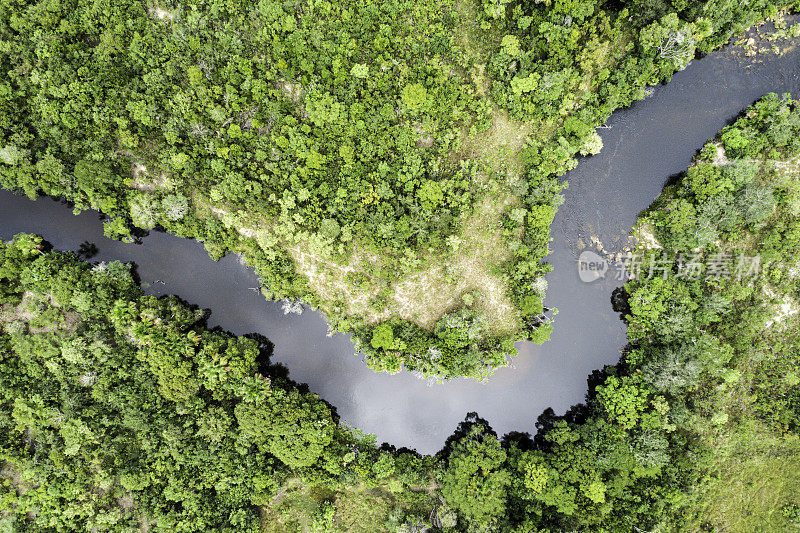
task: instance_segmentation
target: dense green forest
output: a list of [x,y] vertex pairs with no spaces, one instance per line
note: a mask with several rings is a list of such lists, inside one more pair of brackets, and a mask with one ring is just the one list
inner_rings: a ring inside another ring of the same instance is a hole
[[340,423],[333,408],[269,364],[270,341],[236,337],[204,327],[204,313],[174,298],[143,295],[128,264],[87,264],[71,253],[48,251],[41,238],[23,234],[0,247],[0,473],[0,527],[13,531],[420,531],[427,527],[435,531],[784,531],[800,525],[800,354],[797,350],[800,303],[800,105],[789,97],[765,96],[702,148],[695,161],[640,218],[633,232],[639,242],[627,263],[632,277],[616,302],[628,326],[629,343],[618,363],[590,375],[586,402],[560,418],[547,411],[538,418],[536,436],[516,432],[500,437],[476,414],[471,412],[434,457],[374,444],[374,439]]
[[595,130],[614,110],[644,96],[647,86],[666,80],[698,54],[709,52],[748,26],[794,5],[794,1],[680,0],[431,0],[254,2],[208,1],[161,4],[131,0],[0,2],[0,186],[67,199],[79,210],[95,208],[107,215],[106,234],[129,239],[133,230],[156,228],[203,240],[213,258],[235,250],[258,272],[268,298],[302,300],[323,310],[335,330],[351,333],[373,369],[390,372],[405,369],[444,379],[457,376],[483,378],[514,355],[515,339],[547,340],[553,317],[542,308],[550,227],[564,184],[556,178],[575,165],[578,157],[598,153],[603,143]]

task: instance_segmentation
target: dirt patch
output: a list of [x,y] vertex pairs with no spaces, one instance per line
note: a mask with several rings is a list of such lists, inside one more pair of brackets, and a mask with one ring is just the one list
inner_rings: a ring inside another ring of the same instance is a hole
[[148,13],[154,16],[158,19],[164,21],[171,21],[175,18],[173,13],[162,8],[158,6],[148,9]]
[[726,153],[725,149],[722,145],[718,144],[716,146],[716,150],[714,158],[712,164],[716,166],[726,166],[729,162],[728,158],[726,157]]
[[163,173],[156,176],[150,176],[146,166],[137,162],[132,162],[130,171],[132,179],[130,183],[130,187],[145,192],[153,192],[159,188],[168,188],[169,184],[167,176]]
[[797,314],[800,309],[796,303],[792,301],[785,301],[778,305],[777,305],[775,314],[773,316],[765,325],[767,327],[783,322],[788,317]]

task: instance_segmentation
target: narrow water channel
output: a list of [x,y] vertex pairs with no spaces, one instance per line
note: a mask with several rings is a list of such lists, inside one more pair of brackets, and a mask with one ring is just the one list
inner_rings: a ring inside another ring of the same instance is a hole
[[605,147],[601,154],[584,160],[566,178],[571,184],[553,225],[552,255],[548,259],[553,265],[545,305],[559,308],[552,340],[541,347],[519,342],[519,356],[484,384],[463,380],[431,385],[406,373],[392,376],[372,373],[354,353],[350,339],[343,335],[327,336],[327,326],[320,313],[284,314],[279,304],[265,301],[257,291],[257,277],[232,255],[213,263],[198,242],[153,232],[138,246],[105,239],[96,212],[74,216],[70,209],[46,198],[35,202],[0,190],[0,238],[7,239],[19,232],[37,232],[58,249],[77,249],[85,240],[94,243],[100,251],[92,260],[134,261],[148,294],[176,294],[189,302],[213,310],[208,323],[239,334],[257,332],[271,339],[275,345],[274,361],[286,365],[293,380],[309,384],[310,389],[337,407],[339,415],[352,425],[398,447],[405,446],[426,453],[436,452],[467,413],[476,410],[500,434],[512,431],[534,432],[535,419],[549,406],[559,415],[585,398],[587,375],[594,369],[616,362],[625,340],[625,328],[610,304],[612,290],[621,283],[611,276],[591,284],[581,283],[575,263],[583,242],[588,245],[591,237],[598,237],[609,251],[623,243],[639,212],[652,202],[670,176],[682,171],[702,144],[746,107],[767,92],[800,94],[800,48],[780,56],[768,55],[745,59],[741,50],[727,48],[696,61],[647,98],[613,115],[601,133]]

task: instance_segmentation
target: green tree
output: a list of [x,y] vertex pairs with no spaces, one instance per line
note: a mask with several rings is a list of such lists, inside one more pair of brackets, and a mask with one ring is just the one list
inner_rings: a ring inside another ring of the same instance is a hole
[[506,453],[496,438],[482,424],[473,424],[465,435],[454,444],[450,453],[446,470],[442,478],[442,493],[449,505],[475,527],[494,524],[505,515],[507,491],[510,481],[510,472],[505,468]]
[[428,99],[428,92],[425,86],[419,83],[414,83],[404,86],[401,97],[403,102],[409,110],[416,111],[426,106]]

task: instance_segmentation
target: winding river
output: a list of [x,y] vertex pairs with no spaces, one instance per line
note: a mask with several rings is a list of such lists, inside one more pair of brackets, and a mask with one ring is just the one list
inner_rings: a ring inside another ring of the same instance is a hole
[[571,184],[553,225],[552,255],[548,259],[553,265],[545,305],[559,308],[552,340],[542,346],[518,342],[519,356],[483,384],[463,379],[432,385],[405,372],[394,376],[373,373],[362,362],[346,335],[327,336],[327,326],[320,313],[284,314],[280,304],[269,302],[251,288],[258,287],[256,276],[232,255],[213,263],[200,243],[153,231],[139,246],[105,239],[97,213],[87,212],[75,217],[69,208],[46,198],[35,201],[0,190],[0,238],[7,239],[19,232],[36,232],[59,249],[77,249],[85,240],[94,243],[99,251],[92,261],[134,261],[148,294],[176,294],[189,302],[213,310],[208,323],[239,334],[257,332],[271,339],[275,346],[273,361],[286,365],[293,380],[309,384],[310,389],[334,405],[344,421],[389,443],[428,453],[436,452],[468,412],[477,411],[500,434],[512,431],[535,432],[535,419],[549,406],[559,415],[583,399],[587,389],[586,377],[592,370],[617,361],[625,339],[625,328],[610,304],[612,290],[621,283],[610,276],[590,284],[579,281],[575,258],[594,236],[611,252],[622,246],[639,212],[652,202],[670,176],[682,171],[702,144],[746,107],[768,92],[800,94],[800,49],[748,58],[736,47],[727,47],[694,62],[647,98],[614,114],[600,132],[605,146],[601,154],[585,159],[565,177]]

